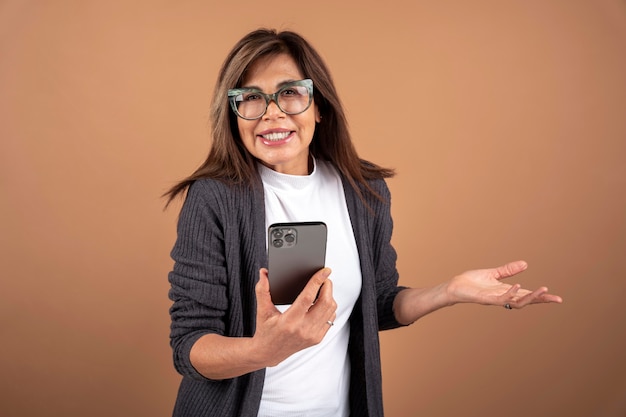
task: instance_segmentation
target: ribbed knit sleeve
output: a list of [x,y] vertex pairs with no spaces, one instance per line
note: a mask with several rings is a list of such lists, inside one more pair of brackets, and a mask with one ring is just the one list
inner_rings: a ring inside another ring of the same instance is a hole
[[403,326],[396,319],[393,309],[393,303],[398,293],[406,287],[398,286],[399,277],[396,264],[397,254],[391,243],[393,228],[393,222],[391,214],[391,197],[388,187],[382,179],[372,184],[384,201],[376,199],[371,202],[374,212],[375,219],[372,232],[372,246],[376,280],[377,306],[379,329],[384,330],[392,329]]
[[[381,179],[368,182],[370,186],[381,198],[377,198],[370,193],[365,193],[366,206],[349,186],[344,185],[346,200],[349,210],[360,258],[364,285],[363,296],[367,298],[363,307],[375,313],[377,318],[377,330],[386,330],[404,326],[396,320],[393,308],[393,303],[397,294],[407,287],[398,286],[399,276],[396,265],[397,254],[391,243],[393,224],[391,213],[391,196],[385,180]],[[372,293],[368,293],[368,283],[372,283],[374,287]]]
[[174,365],[179,373],[197,379],[203,379],[192,366],[189,359],[189,351],[198,338],[207,333],[224,334],[224,318],[228,305],[226,286],[227,281],[224,253],[224,240],[222,223],[214,208],[216,203],[209,201],[211,195],[197,182],[191,186],[180,214],[177,232],[178,236],[171,255],[175,263],[169,275],[170,288],[169,297],[174,302],[170,310],[171,320],[171,331],[170,335],[174,358]]

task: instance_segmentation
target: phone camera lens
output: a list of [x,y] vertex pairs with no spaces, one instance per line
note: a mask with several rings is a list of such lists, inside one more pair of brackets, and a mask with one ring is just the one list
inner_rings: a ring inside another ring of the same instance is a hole
[[295,240],[295,235],[291,233],[284,235],[284,240],[288,243],[293,243]]
[[283,235],[283,233],[282,229],[275,229],[274,231],[273,229],[272,236],[276,239],[280,239]]
[[279,248],[281,248],[283,245],[283,240],[281,239],[274,239],[272,243],[274,247]]

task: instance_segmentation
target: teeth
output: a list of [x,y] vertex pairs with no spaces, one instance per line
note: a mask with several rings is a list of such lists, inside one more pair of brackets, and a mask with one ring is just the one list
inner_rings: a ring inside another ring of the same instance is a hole
[[265,135],[261,135],[264,139],[272,141],[276,141],[281,140],[289,136],[290,132],[279,132],[281,133],[275,132],[277,133],[272,133]]

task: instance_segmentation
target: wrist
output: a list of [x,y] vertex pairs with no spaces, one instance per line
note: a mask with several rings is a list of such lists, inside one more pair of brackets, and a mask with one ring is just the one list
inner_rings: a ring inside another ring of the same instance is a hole
[[456,294],[455,287],[453,283],[453,279],[442,283],[443,300],[444,306],[452,306],[456,304],[461,302]]

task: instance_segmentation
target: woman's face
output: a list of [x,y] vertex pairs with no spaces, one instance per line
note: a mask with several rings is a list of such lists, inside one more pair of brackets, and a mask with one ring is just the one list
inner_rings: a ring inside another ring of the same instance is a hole
[[[305,112],[295,115],[287,115],[280,110],[273,100],[261,118],[254,120],[247,120],[237,117],[239,133],[245,147],[255,158],[268,167],[278,172],[294,175],[309,175],[309,146],[312,140],[316,124],[320,120],[318,109],[314,102]],[[304,78],[292,57],[287,54],[282,54],[259,59],[249,67],[241,87],[254,87],[267,94],[272,94],[278,90],[287,82],[300,80]]]

